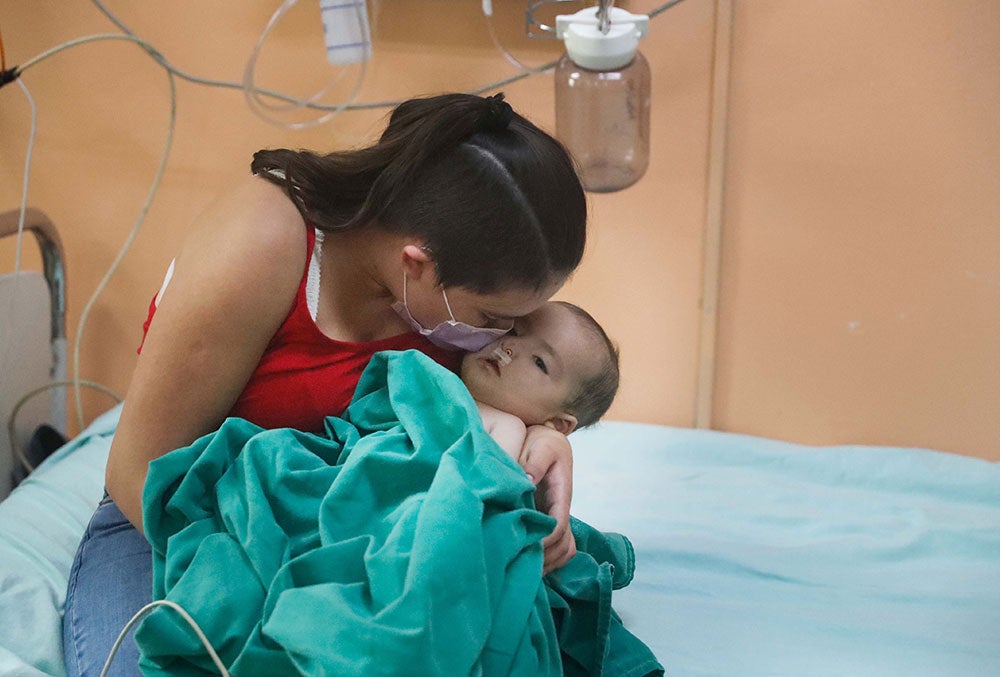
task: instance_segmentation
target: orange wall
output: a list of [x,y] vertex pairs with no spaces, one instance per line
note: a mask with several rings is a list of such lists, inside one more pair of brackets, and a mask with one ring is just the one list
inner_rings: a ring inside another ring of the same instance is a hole
[[714,424],[723,428],[810,442],[836,441],[924,446],[1000,459],[1000,2],[984,0],[802,2],[798,0],[735,3],[719,355]]
[[[712,425],[719,428],[805,442],[914,445],[1000,459],[1000,324],[998,147],[1000,6],[990,0],[907,2],[736,0],[734,7],[720,304]],[[591,197],[592,233],[584,264],[561,295],[591,309],[623,346],[623,388],[610,417],[691,426],[696,403],[701,279],[707,205],[715,1],[687,0],[654,20],[642,48],[653,68],[652,160],[647,177],[625,192]],[[169,98],[164,72],[133,43],[103,41],[60,53],[24,73],[40,114],[30,199],[59,225],[68,256],[71,339],[83,306],[129,233],[162,154]],[[177,127],[167,174],[133,249],[92,312],[82,340],[81,375],[125,392],[146,305],[192,219],[214,194],[246,172],[252,151],[267,146],[326,148],[360,144],[378,132],[387,111],[345,112],[319,128],[293,132],[267,124],[249,112],[241,94],[178,81]],[[492,46],[476,0],[384,0],[372,4],[376,47],[358,100],[376,101],[472,87],[515,73]],[[277,2],[148,3],[108,0],[109,7],[184,71],[235,80]],[[65,40],[115,29],[85,0],[0,0],[0,24],[9,63],[19,63]],[[304,0],[275,31],[262,54],[259,84],[296,94],[310,94],[328,79],[314,0]],[[23,96],[13,84],[0,91],[0,210],[18,206],[29,119]],[[542,75],[503,87],[511,103],[546,128],[554,126],[552,76]],[[559,46],[518,37],[521,1],[496,1],[500,33],[518,58],[538,65],[558,55]],[[86,395],[88,417],[107,405],[100,395]],[[632,0],[632,11],[653,9],[658,2]]]

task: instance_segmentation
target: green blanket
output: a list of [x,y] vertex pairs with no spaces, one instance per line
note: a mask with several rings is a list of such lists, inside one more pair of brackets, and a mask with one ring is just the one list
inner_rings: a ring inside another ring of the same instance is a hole
[[[265,430],[241,419],[228,419],[218,431],[152,462],[144,492],[145,532],[153,546],[153,598],[176,601],[195,618],[233,675],[550,675],[643,675],[661,669],[646,647],[624,629],[610,606],[611,589],[629,582],[633,564],[630,544],[619,534],[602,534],[574,520],[581,552],[567,566],[543,579],[541,539],[551,531],[555,521],[534,509],[532,482],[483,430],[477,408],[459,379],[418,352],[378,353],[364,373],[351,405],[342,418],[329,417],[323,434],[308,434],[288,429]],[[199,640],[175,611],[160,606],[144,619],[135,633],[146,675],[217,674]]]

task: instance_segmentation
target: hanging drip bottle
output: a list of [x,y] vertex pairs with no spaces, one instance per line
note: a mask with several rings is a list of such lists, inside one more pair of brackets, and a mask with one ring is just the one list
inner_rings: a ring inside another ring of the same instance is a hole
[[577,161],[585,188],[593,192],[611,192],[630,186],[643,176],[648,166],[650,113],[650,69],[647,61],[638,50],[639,39],[648,33],[648,16],[632,14],[622,9],[611,7],[611,0],[601,0],[600,5],[556,18],[556,36],[565,41],[566,51],[555,70],[556,134]]

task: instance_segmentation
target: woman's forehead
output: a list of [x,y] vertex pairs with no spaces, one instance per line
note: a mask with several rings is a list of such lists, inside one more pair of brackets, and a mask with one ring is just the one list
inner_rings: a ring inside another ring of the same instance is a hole
[[510,289],[488,294],[476,294],[478,304],[481,310],[497,318],[517,318],[526,316],[543,308],[545,303],[560,287],[556,284],[551,284],[540,289]]

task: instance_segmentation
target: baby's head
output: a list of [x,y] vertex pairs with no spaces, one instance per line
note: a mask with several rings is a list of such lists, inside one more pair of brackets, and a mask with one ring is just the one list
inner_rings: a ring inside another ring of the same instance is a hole
[[556,301],[547,303],[528,316],[515,320],[514,329],[507,335],[483,349],[464,358],[460,376],[476,400],[516,416],[528,425],[547,424],[565,434],[597,422],[611,405],[619,385],[619,352],[603,329],[587,312],[572,304]]

